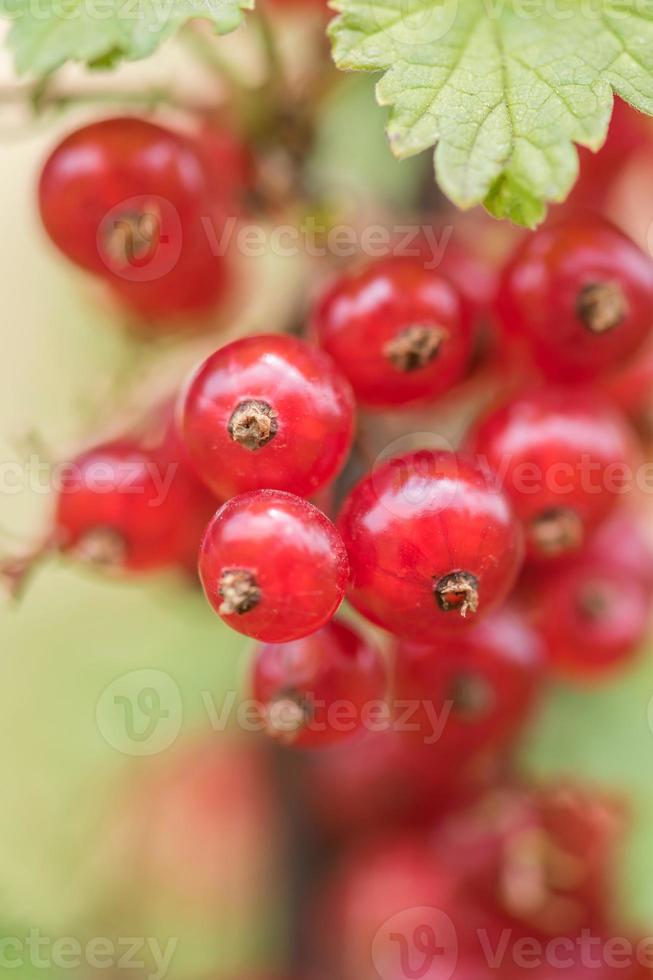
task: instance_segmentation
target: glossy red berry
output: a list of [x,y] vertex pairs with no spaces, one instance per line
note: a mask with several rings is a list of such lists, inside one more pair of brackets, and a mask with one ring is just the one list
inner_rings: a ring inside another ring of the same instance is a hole
[[534,622],[545,642],[550,663],[563,673],[586,677],[597,676],[605,671],[625,664],[636,654],[646,634],[650,617],[650,587],[645,581],[618,564],[583,556],[559,568],[538,570],[524,580],[523,591]]
[[181,430],[197,473],[216,494],[224,498],[255,489],[274,488],[309,497],[333,480],[344,464],[353,439],[354,407],[351,389],[324,352],[288,335],[249,336],[222,347],[200,365],[188,384],[182,404]]
[[142,572],[175,565],[192,570],[202,528],[217,505],[191,471],[169,453],[145,448],[136,441],[123,440],[98,446],[71,460],[65,468],[56,506],[54,533],[55,544],[64,552],[107,569]]
[[263,646],[257,652],[253,669],[252,688],[253,697],[260,703],[268,735],[284,743],[300,748],[319,748],[348,740],[365,728],[367,712],[372,716],[375,707],[384,696],[386,685],[385,669],[378,651],[360,634],[342,621],[333,621],[311,635],[293,642]]
[[548,389],[529,394],[522,394],[481,420],[470,437],[467,447],[477,455],[480,464],[492,471],[510,499],[524,526],[529,557],[543,559],[559,557],[581,547],[589,531],[608,515],[626,489],[631,445],[628,432],[621,418],[594,393],[575,392],[568,389]]
[[[489,616],[474,629],[427,644],[400,640],[396,645],[394,653],[395,672],[393,690],[396,723],[414,738],[438,744],[442,779],[475,754],[495,749],[512,739],[530,715],[540,691],[545,662],[543,643],[536,632],[515,609],[504,608]],[[415,707],[408,715],[405,709],[407,703]]]
[[346,553],[338,532],[324,515],[304,499],[281,491],[263,490],[241,495],[230,500],[217,512],[207,528],[200,547],[199,562],[200,578],[209,601],[226,623],[237,631],[269,643],[286,643],[308,635],[324,626],[334,615],[343,598],[349,571]]
[[346,501],[338,522],[351,561],[352,583],[349,598],[356,609],[373,622],[402,637],[427,639],[443,630],[472,624],[505,600],[516,579],[522,560],[522,533],[504,493],[490,485],[472,457],[437,451],[425,450],[389,460],[360,482]]
[[653,320],[653,262],[629,239],[604,219],[590,215],[570,218],[558,224],[547,225],[525,238],[504,273],[499,290],[498,308],[500,317],[509,333],[525,342],[540,369],[550,378],[570,382],[592,379],[606,372],[635,353],[649,334]]
[[210,308],[224,292],[227,276],[224,257],[214,256],[203,221],[210,220],[215,210],[212,187],[203,158],[189,139],[150,122],[135,118],[113,118],[86,126],[69,135],[57,146],[43,168],[38,191],[42,222],[54,243],[71,261],[107,280],[121,300],[143,314],[157,316],[196,312]]
[[419,260],[389,258],[370,265],[363,272],[343,277],[334,284],[318,306],[313,317],[313,327],[319,341],[349,378],[357,398],[363,403],[373,406],[403,405],[418,400],[433,400],[463,378],[469,366],[473,340],[471,312],[452,283],[436,272],[426,271]]

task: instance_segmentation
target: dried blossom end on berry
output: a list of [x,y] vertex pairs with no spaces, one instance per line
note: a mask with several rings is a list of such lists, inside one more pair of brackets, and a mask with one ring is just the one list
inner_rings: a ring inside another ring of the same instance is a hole
[[487,679],[479,674],[474,674],[470,672],[460,672],[453,677],[449,690],[449,696],[455,716],[460,720],[474,722],[489,715],[495,707],[496,697]]
[[278,430],[278,415],[267,402],[256,400],[245,400],[238,405],[231,416],[228,425],[229,434],[233,440],[247,450],[254,451],[261,449],[273,439]]
[[576,314],[588,330],[595,334],[600,335],[616,328],[625,318],[629,312],[629,306],[622,287],[616,281],[589,283],[582,288],[578,296],[576,304]]
[[424,368],[436,358],[450,333],[442,327],[423,324],[415,324],[402,330],[383,347],[383,354],[399,372],[408,373]]
[[141,262],[147,259],[157,247],[161,224],[160,210],[156,202],[146,204],[142,211],[129,211],[113,216],[109,227],[103,230],[102,243],[106,255],[116,267],[126,267],[135,262]]
[[98,526],[85,532],[69,552],[77,559],[101,568],[117,568],[124,564],[127,549],[125,539],[115,528]]
[[223,615],[243,615],[249,612],[257,606],[261,599],[261,592],[255,577],[252,573],[244,569],[228,569],[222,573],[219,586],[219,595],[223,600],[218,611]]
[[583,523],[577,512],[570,508],[558,507],[548,509],[535,517],[531,523],[530,530],[530,535],[537,551],[548,557],[555,557],[577,549],[582,545],[584,537],[584,530]]
[[434,584],[434,594],[439,607],[443,612],[457,611],[465,619],[469,613],[476,614],[479,605],[478,580],[473,574],[466,571],[454,571],[436,580]]
[[282,692],[268,703],[265,709],[265,722],[266,734],[285,745],[291,745],[306,726],[310,720],[312,713],[309,702],[297,692],[292,690]]
[[618,591],[608,582],[597,579],[587,582],[579,594],[577,602],[578,610],[583,617],[592,622],[599,622],[608,615],[611,609],[619,600]]

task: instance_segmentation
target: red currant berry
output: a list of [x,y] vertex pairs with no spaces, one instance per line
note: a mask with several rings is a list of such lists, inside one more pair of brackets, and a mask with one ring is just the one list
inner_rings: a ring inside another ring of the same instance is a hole
[[579,147],[580,174],[570,195],[562,206],[566,211],[570,208],[589,208],[595,210],[603,208],[624,165],[639,151],[651,146],[651,133],[646,117],[619,98],[615,98],[613,112],[606,141],[597,153],[585,147]]
[[333,621],[308,637],[288,643],[262,646],[257,653],[253,673],[253,696],[260,703],[268,734],[282,742],[300,748],[319,748],[347,740],[360,731],[365,722],[365,712],[373,708],[373,704],[384,697],[386,682],[384,667],[378,651],[346,623]]
[[[545,659],[542,641],[537,634],[515,610],[503,609],[488,617],[476,627],[464,633],[428,644],[400,641],[396,644],[393,695],[398,726],[405,724],[406,729],[424,741],[437,742],[441,755],[442,777],[477,753],[495,749],[511,740],[531,713],[541,686]],[[409,717],[405,715],[405,704],[415,706]]]
[[632,423],[637,433],[648,449],[653,442],[653,344],[647,344],[634,360],[625,365],[606,381],[605,390]]
[[208,310],[224,292],[227,276],[224,258],[214,256],[202,221],[214,214],[213,189],[202,156],[192,141],[152,123],[136,118],[115,118],[88,125],[68,136],[54,151],[43,168],[38,191],[42,221],[51,239],[67,257],[83,268],[102,276],[110,283],[121,300],[139,312],[150,316],[173,315]]
[[347,499],[338,522],[349,555],[352,572],[352,585],[349,597],[354,607],[371,621],[402,637],[427,639],[444,629],[472,623],[505,600],[514,583],[522,561],[522,533],[503,492],[492,488],[473,459],[445,452],[420,451],[390,460],[362,480]]
[[653,549],[648,540],[646,528],[629,511],[619,510],[602,523],[589,539],[583,551],[583,557],[595,563],[597,567],[602,564],[620,571],[625,575],[636,578],[649,592],[653,592]]
[[171,235],[174,240],[170,245],[180,248],[184,230],[190,226],[197,233],[206,191],[206,177],[200,160],[189,141],[155,124],[136,118],[115,118],[88,125],[69,135],[55,149],[43,168],[39,189],[41,216],[46,229],[56,245],[77,265],[105,276],[121,251],[132,246],[135,253],[152,246],[152,236],[144,234],[148,220],[144,206],[148,198],[153,200],[152,215],[159,207],[157,237],[162,242]]
[[623,814],[613,801],[570,786],[547,788],[536,792],[513,789],[496,789],[467,810],[454,814],[443,823],[436,842],[438,863],[459,876],[463,893],[475,902],[512,920],[513,927],[535,929],[538,935],[574,935],[583,928],[599,929],[606,924],[612,898],[612,867],[623,825]]
[[65,469],[56,509],[54,539],[60,550],[105,568],[140,572],[177,564],[189,570],[199,542],[201,523],[205,523],[216,505],[190,471],[168,455],[145,449],[136,442],[125,440],[94,447],[70,462]]
[[185,499],[179,498],[178,522],[176,538],[179,565],[196,578],[198,573],[197,560],[199,546],[208,522],[215,512],[220,503],[197,476],[188,457],[186,446],[181,438],[174,415],[174,402],[168,402],[163,409],[163,419],[167,421],[162,438],[153,447],[161,467],[168,465],[175,470],[174,483],[185,492]]
[[372,406],[402,405],[416,400],[435,399],[464,376],[469,366],[473,339],[470,311],[453,285],[438,273],[425,271],[420,261],[390,258],[371,265],[363,271],[340,279],[323,298],[314,315],[314,329],[320,342],[348,377],[359,401]]
[[195,149],[201,155],[210,186],[209,195],[218,216],[226,218],[241,214],[245,209],[247,195],[252,191],[255,179],[254,162],[250,148],[238,138],[229,122],[218,118],[207,121],[198,132],[195,139]]
[[353,438],[354,406],[350,388],[326,354],[297,339],[284,335],[249,336],[221,348],[199,366],[186,389],[182,407],[182,432],[197,473],[216,494],[225,498],[250,490],[274,488],[309,497],[333,479],[344,465]]
[[[497,950],[512,935],[504,918],[479,907],[468,896],[460,897],[458,875],[442,865],[431,835],[388,835],[356,845],[343,858],[328,882],[317,908],[317,961],[326,975],[346,980],[414,980],[417,974],[425,980],[489,980],[498,970],[488,964],[488,949]],[[512,972],[502,968],[500,976],[512,980]],[[332,927],[327,930],[322,926],[326,920]]]
[[343,598],[349,571],[345,549],[336,529],[320,511],[302,498],[276,490],[261,490],[241,495],[229,501],[217,512],[207,528],[200,547],[199,562],[200,577],[208,600],[227,624],[239,632],[268,643],[284,643],[304,637],[324,626],[334,615]]
[[[449,916],[455,883],[437,867],[430,842],[421,835],[403,835],[365,841],[343,856],[330,877],[315,912],[317,956],[325,975],[350,980],[369,980],[381,976],[398,980],[407,980],[412,972],[409,968],[415,956],[415,936],[420,950],[425,932],[425,946],[419,960],[444,969],[442,977],[451,975],[450,957],[455,955],[456,929]],[[423,976],[435,980],[437,975],[431,968]],[[324,929],[324,921],[329,922],[329,929]],[[443,955],[435,955],[436,946]]]
[[[208,242],[199,242],[196,249],[186,248],[173,267],[159,278],[149,279],[114,277],[110,283],[112,293],[121,306],[125,307],[145,321],[170,321],[172,329],[179,329],[186,317],[197,319],[208,316],[226,292],[230,281],[230,270],[222,259],[216,259],[211,252]],[[157,322],[157,333],[162,329]]]
[[552,389],[518,396],[480,421],[469,440],[468,448],[477,454],[480,463],[495,473],[523,523],[530,557],[540,559],[555,558],[579,549],[588,532],[604,519],[624,492],[631,441],[622,419],[595,395],[563,389]]
[[649,589],[642,579],[618,566],[581,555],[575,562],[570,562],[561,568],[538,570],[524,580],[523,590],[533,621],[545,641],[550,662],[563,673],[590,677],[627,663],[636,653],[646,635],[649,622]]
[[[303,787],[305,795],[304,804],[315,824],[320,826],[327,835],[346,836],[361,834],[387,826],[429,826],[444,813],[471,802],[498,777],[503,763],[496,753],[458,761],[456,766],[447,766],[437,741],[418,739],[390,727],[393,722],[388,713],[388,727],[366,733],[364,737],[313,754]],[[414,706],[409,705],[404,709],[407,725]]]
[[[476,246],[486,237],[485,224],[482,219],[477,223],[471,223],[462,241],[457,228],[453,234],[451,226],[443,225],[430,230],[430,234],[422,233],[416,236],[409,247],[415,250],[423,267],[448,280],[459,292],[472,312],[475,328],[480,327],[490,319],[495,303],[498,273],[494,265],[496,248],[479,250]],[[402,249],[406,247],[400,237],[395,244],[398,256],[402,258]],[[492,265],[488,260],[488,251],[492,251]],[[494,238],[495,225],[491,223],[490,227]]]
[[500,317],[510,333],[525,340],[541,370],[550,378],[570,382],[595,378],[634,354],[648,335],[653,321],[653,264],[632,241],[605,220],[595,216],[582,216],[544,227],[526,238],[505,270],[499,290],[498,308]]

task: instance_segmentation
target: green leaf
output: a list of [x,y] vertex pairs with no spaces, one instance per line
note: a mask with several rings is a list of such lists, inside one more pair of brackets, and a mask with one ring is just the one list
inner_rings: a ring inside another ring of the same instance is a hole
[[630,818],[623,844],[623,853],[616,867],[620,915],[636,930],[649,931],[653,925],[653,764],[653,649],[649,646],[629,670],[608,676],[599,684],[559,685],[547,700],[523,749],[521,763],[527,775],[544,781],[569,780],[589,784],[616,796],[624,805]]
[[547,202],[564,200],[579,171],[575,142],[597,150],[605,138],[615,92],[642,111],[653,113],[653,6],[634,0],[558,0],[554,5],[546,0],[333,0],[340,15],[330,27],[336,64],[341,68],[385,72],[377,87],[377,101],[392,108],[387,131],[394,154],[403,158],[435,145],[435,166],[440,187],[461,208],[482,204],[493,214],[530,227],[544,219]]
[[17,70],[42,75],[52,72],[68,61],[78,61],[95,68],[108,68],[122,60],[138,60],[151,55],[163,41],[172,35],[187,21],[197,18],[205,18],[212,22],[217,33],[226,34],[241,24],[244,10],[253,8],[254,0],[42,0],[37,5],[31,0],[0,0],[0,15],[13,20],[8,42],[14,53]]

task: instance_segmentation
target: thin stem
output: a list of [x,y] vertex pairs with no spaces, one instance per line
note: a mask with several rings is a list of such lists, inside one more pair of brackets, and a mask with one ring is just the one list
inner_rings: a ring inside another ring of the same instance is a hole
[[141,106],[152,107],[163,104],[179,108],[190,108],[186,104],[182,105],[169,91],[163,89],[155,89],[148,91],[107,91],[87,92],[71,91],[66,93],[46,92],[32,100],[36,111],[46,108],[64,109],[72,105],[115,103],[132,104]]
[[224,58],[211,38],[207,37],[204,32],[196,27],[193,22],[189,22],[179,33],[179,37],[195,57],[205,66],[218,76],[236,93],[246,94],[250,91],[250,87],[236,67],[228,60]]
[[274,29],[266,9],[263,4],[258,4],[252,19],[257,24],[268,71],[268,84],[278,90],[284,90],[286,86],[286,80],[284,68]]
[[163,88],[156,88],[149,90],[122,90],[118,89],[98,90],[73,90],[57,92],[51,84],[34,83],[35,84],[0,87],[0,105],[11,105],[30,104],[36,113],[49,109],[64,109],[74,105],[115,104],[131,104],[148,107],[163,105],[189,111],[206,109],[205,105],[194,105],[175,96],[170,90]]

